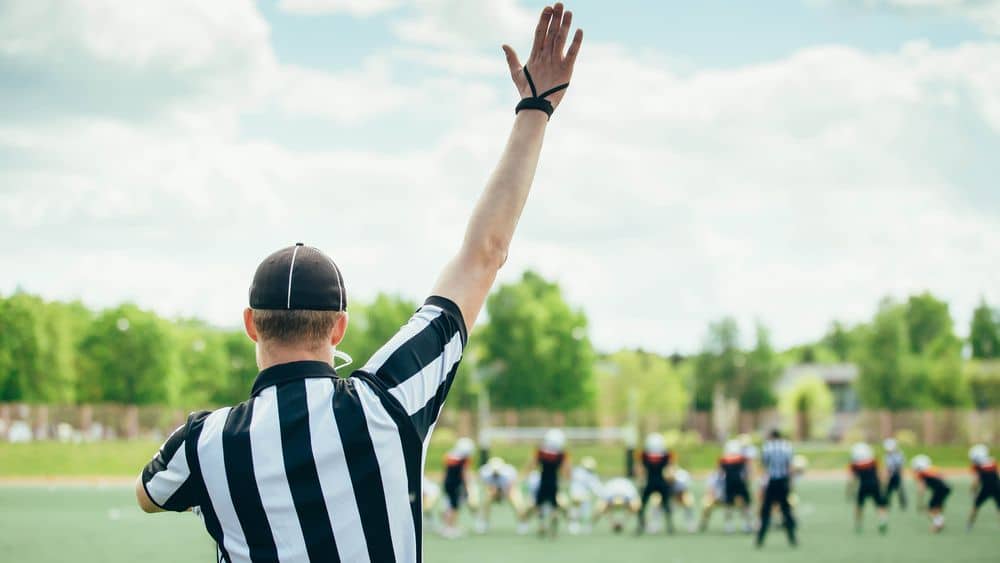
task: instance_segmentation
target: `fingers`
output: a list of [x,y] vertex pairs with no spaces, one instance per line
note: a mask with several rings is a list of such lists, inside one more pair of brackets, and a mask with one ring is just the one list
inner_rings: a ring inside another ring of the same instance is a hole
[[521,70],[522,66],[516,53],[511,46],[504,44],[502,48],[505,54],[506,58],[512,77],[516,77],[518,72]]
[[554,49],[552,56],[559,60],[562,56],[565,50],[565,44],[571,28],[572,18],[572,11],[565,11],[555,40]]
[[532,49],[530,57],[533,58],[537,57],[544,49],[544,43],[550,21],[552,18],[552,7],[546,6],[543,10],[540,16],[539,21],[536,27]]
[[575,62],[576,58],[581,46],[583,38],[583,30],[578,28],[574,35],[573,41],[571,43],[566,55],[566,62],[572,67]]
[[553,8],[551,19],[545,38],[542,52],[544,57],[552,57],[556,52],[556,39],[559,34],[564,8],[562,3],[556,3]]

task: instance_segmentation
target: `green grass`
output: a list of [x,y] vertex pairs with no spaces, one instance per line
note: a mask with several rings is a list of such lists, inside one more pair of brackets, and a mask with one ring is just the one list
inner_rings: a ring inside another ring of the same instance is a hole
[[[136,475],[155,453],[159,446],[158,442],[138,441],[114,441],[74,444],[65,444],[54,442],[38,442],[23,444],[0,443],[0,477],[33,477],[56,476],[78,477],[93,476],[113,476],[126,477]],[[811,469],[843,469],[847,463],[847,446],[813,445],[799,445],[798,450],[809,458]],[[576,459],[588,455],[595,457],[603,471],[613,472],[621,470],[624,462],[624,453],[620,446],[572,445],[571,454]],[[905,450],[912,456],[919,452],[928,453],[937,465],[944,467],[966,467],[967,445],[912,448]],[[677,453],[681,465],[690,470],[703,471],[715,465],[720,452],[716,445],[680,449]],[[514,446],[501,444],[495,447],[493,453],[501,456],[519,468],[526,464],[534,449],[524,445]],[[439,462],[450,444],[433,442],[428,455],[428,471],[433,473],[439,471]]]
[[[470,535],[450,542],[427,533],[424,560],[436,563],[533,561],[581,563],[619,561],[661,561],[671,563],[740,561],[778,563],[786,561],[843,562],[966,563],[996,561],[1000,542],[1000,529],[995,508],[987,507],[973,533],[966,533],[962,527],[970,503],[966,481],[954,480],[955,492],[947,507],[948,527],[940,536],[929,535],[925,517],[912,511],[892,513],[890,533],[884,537],[876,533],[871,512],[864,533],[855,535],[851,521],[851,506],[843,500],[843,483],[829,480],[807,481],[800,486],[801,548],[789,549],[780,530],[773,531],[763,552],[752,550],[749,536],[721,534],[721,515],[716,515],[710,531],[703,535],[680,533],[674,537],[612,535],[605,524],[588,536],[562,536],[551,541],[516,535],[512,515],[504,508],[496,509],[493,532],[485,536]],[[0,486],[0,560],[30,563],[56,563],[70,560],[82,563],[213,561],[214,549],[198,518],[190,514],[142,514],[136,507],[129,487],[22,487]]]

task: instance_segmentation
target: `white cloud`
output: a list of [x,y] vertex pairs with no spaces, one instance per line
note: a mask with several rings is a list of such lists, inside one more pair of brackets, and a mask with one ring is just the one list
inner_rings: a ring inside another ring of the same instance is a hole
[[[969,44],[945,50],[915,43],[893,53],[875,55],[842,46],[813,47],[765,64],[732,69],[678,73],[661,59],[647,59],[619,45],[586,44],[566,102],[554,116],[534,190],[502,280],[512,279],[529,266],[561,281],[572,300],[587,309],[597,343],[606,348],[626,344],[666,351],[695,348],[709,319],[728,313],[769,323],[783,345],[816,336],[833,317],[867,318],[881,294],[931,289],[951,300],[957,313],[966,315],[981,293],[999,302],[1000,274],[990,251],[1000,246],[1000,198],[992,178],[1000,142],[1000,44]],[[351,293],[362,298],[384,289],[419,297],[458,242],[466,215],[502,148],[514,102],[502,58],[450,57],[430,47],[397,47],[338,73],[276,64],[265,27],[257,34],[205,26],[205,45],[216,45],[186,67],[167,46],[145,49],[143,57],[87,55],[88,65],[112,78],[167,68],[209,68],[227,89],[202,88],[204,72],[175,74],[171,96],[151,91],[145,105],[157,118],[83,110],[66,100],[32,119],[0,117],[0,263],[20,265],[0,272],[0,291],[22,285],[30,290],[106,304],[129,298],[167,313],[199,314],[224,325],[237,323],[248,277],[261,254],[298,239],[328,249],[344,267]],[[423,144],[303,150],[242,132],[241,117],[247,112],[323,118],[332,137],[362,123],[398,132],[379,120],[405,112],[428,114]],[[13,50],[11,37],[32,38],[6,18],[0,18],[2,61],[58,76],[85,40],[65,30],[50,30],[59,39]],[[79,12],[56,12],[65,26],[119,33],[98,21],[75,26]],[[94,95],[114,96],[118,80],[91,84]],[[182,19],[168,22],[177,32],[197,25]],[[401,80],[400,65],[419,79]]]
[[501,43],[526,37],[530,39],[537,15],[521,6],[516,0],[492,0],[488,2],[471,2],[464,0],[413,0],[417,16],[398,21],[394,29],[402,40],[421,44],[443,47],[465,47],[495,44],[498,49]]
[[366,17],[395,9],[403,4],[403,0],[280,0],[278,5],[281,10],[291,13],[308,15],[344,13],[360,17]]

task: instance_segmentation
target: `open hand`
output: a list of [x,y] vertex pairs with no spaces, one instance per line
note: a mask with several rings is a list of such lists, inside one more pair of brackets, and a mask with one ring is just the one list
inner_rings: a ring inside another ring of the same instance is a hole
[[[534,82],[537,92],[541,93],[570,81],[578,52],[582,43],[583,33],[581,29],[577,29],[568,50],[564,52],[572,21],[572,12],[564,10],[562,3],[556,3],[553,7],[544,7],[536,28],[531,53],[526,64]],[[503,47],[512,78],[522,98],[532,97],[532,92],[523,70],[523,66],[513,48],[505,44]],[[557,107],[565,94],[565,89],[545,97],[552,103],[553,107]]]

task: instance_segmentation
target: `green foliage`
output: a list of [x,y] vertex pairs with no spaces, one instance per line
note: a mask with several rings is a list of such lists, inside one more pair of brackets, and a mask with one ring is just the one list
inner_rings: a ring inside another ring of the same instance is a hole
[[37,306],[37,299],[22,293],[17,293],[9,298],[0,301],[0,401],[20,401],[33,402],[46,400],[45,369],[43,353],[46,348],[44,322],[41,309]]
[[971,400],[968,383],[962,368],[961,343],[953,333],[953,324],[946,304],[927,293],[911,297],[904,305],[885,299],[866,333],[860,360],[861,372],[857,385],[862,402],[869,407],[895,410],[922,407],[955,407],[969,404]]
[[582,311],[572,309],[565,301],[558,285],[528,270],[519,282],[500,286],[487,300],[487,309],[490,321],[482,333],[482,361],[487,365],[498,362],[503,366],[500,374],[489,381],[492,404],[503,407],[542,407],[552,410],[568,411],[589,404],[591,399],[591,377],[594,354],[587,333],[587,320]]
[[747,354],[745,375],[739,399],[741,409],[748,410],[759,410],[773,406],[776,402],[773,391],[774,385],[780,374],[780,366],[770,341],[770,334],[766,327],[758,323],[756,330],[756,343],[754,349]]
[[905,307],[887,299],[881,303],[865,340],[860,360],[860,373],[857,383],[858,392],[862,402],[868,407],[877,408],[900,409],[916,406],[918,395],[912,368],[908,356],[911,348],[906,320],[906,312]]
[[853,357],[857,343],[857,331],[853,331],[838,321],[834,321],[830,327],[822,342],[834,355],[839,362],[846,362]]
[[117,402],[133,404],[161,403],[167,395],[167,380],[175,369],[173,351],[175,343],[169,327],[156,315],[128,303],[102,312],[90,326],[80,345],[81,360],[77,399],[82,402]]
[[682,422],[690,403],[690,398],[682,375],[669,358],[640,350],[623,350],[602,358],[596,371],[597,409],[603,415],[614,415],[627,412],[633,407],[639,416],[654,414],[664,418],[660,420],[668,426],[677,426]]
[[782,415],[786,430],[797,430],[792,434],[805,438],[821,439],[828,435],[833,418],[834,408],[834,396],[824,381],[816,375],[806,375],[796,379],[790,387],[781,392],[778,403],[779,411]]
[[974,311],[970,327],[970,334],[969,339],[972,346],[972,358],[983,359],[1000,358],[1000,312],[993,309],[982,299]]
[[949,311],[948,304],[927,292],[912,296],[908,299],[905,310],[905,316],[911,350],[915,354],[921,354],[927,351],[936,341],[953,335],[953,323]]
[[974,400],[974,406],[981,409],[994,408],[1000,407],[1000,360],[971,360],[962,367],[970,388],[970,393]]
[[761,323],[756,326],[756,345],[749,353],[741,350],[738,324],[731,318],[725,318],[711,324],[703,349],[694,361],[695,383],[695,408],[699,410],[711,410],[715,388],[720,386],[725,397],[738,399],[740,408],[751,410],[766,408],[774,405],[773,385],[780,373],[781,363],[771,344],[768,330]]
[[356,363],[352,368],[362,367],[379,348],[385,344],[408,320],[417,308],[417,303],[398,296],[379,293],[370,304],[355,303],[351,305],[349,327],[340,348],[351,355]]

